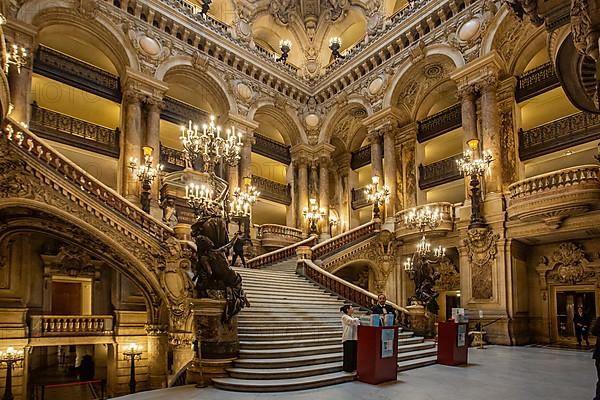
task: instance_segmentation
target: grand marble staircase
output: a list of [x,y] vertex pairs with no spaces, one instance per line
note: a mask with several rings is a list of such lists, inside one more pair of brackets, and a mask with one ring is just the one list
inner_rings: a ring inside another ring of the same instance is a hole
[[[339,309],[344,301],[305,278],[296,274],[296,258],[292,257],[260,270],[246,269],[236,269],[242,275],[244,288],[252,305],[239,314],[240,357],[228,371],[231,377],[214,379],[215,386],[222,389],[246,392],[265,392],[286,391],[312,388],[350,381],[354,379],[354,374],[342,372],[341,323]],[[399,340],[399,371],[406,370],[435,363],[436,345],[408,332],[401,332]]]

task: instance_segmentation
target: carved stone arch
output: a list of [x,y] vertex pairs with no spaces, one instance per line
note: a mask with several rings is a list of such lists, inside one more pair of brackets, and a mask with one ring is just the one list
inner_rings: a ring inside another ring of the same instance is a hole
[[335,275],[346,268],[359,264],[363,264],[367,266],[369,273],[372,277],[372,280],[370,280],[366,283],[373,283],[381,281],[384,279],[380,270],[377,265],[373,260],[365,258],[358,258],[347,261],[349,262],[334,266],[333,270],[327,271]]
[[17,198],[5,198],[0,201],[0,217],[3,222],[0,226],[0,244],[9,236],[21,232],[43,233],[56,238],[64,242],[78,246],[116,270],[122,273],[133,283],[141,289],[146,305],[149,323],[163,323],[168,318],[164,310],[168,300],[155,274],[128,249],[100,230],[68,213],[53,206],[29,199]]
[[253,107],[249,110],[248,117],[251,119],[256,120],[256,116],[264,115],[270,117],[283,127],[288,129],[281,129],[280,131],[284,139],[285,144],[290,145],[294,145],[308,142],[305,132],[295,113],[290,113],[283,107],[279,106],[269,99],[261,99],[255,103]]
[[418,121],[430,115],[429,110],[437,103],[441,101],[452,103],[447,105],[450,106],[458,102],[457,93],[457,87],[456,83],[450,79],[448,79],[441,82],[436,86],[432,87],[428,93],[425,93],[421,101],[414,110],[414,114],[411,116],[411,120]]
[[100,13],[95,13],[91,15],[86,15],[79,12],[73,2],[57,0],[28,1],[20,10],[17,15],[18,19],[36,26],[41,33],[46,27],[66,26],[70,32],[99,50],[109,58],[121,77],[124,77],[127,69],[139,70],[139,63],[135,51],[122,31],[118,30],[115,24]]
[[238,108],[234,96],[226,90],[228,86],[227,82],[222,78],[222,72],[220,75],[208,65],[208,60],[204,60],[200,55],[195,59],[189,56],[182,56],[170,57],[156,69],[155,78],[169,84],[168,79],[174,77],[182,77],[189,80],[190,84],[197,83],[206,93],[214,105],[212,111],[219,116],[224,116],[229,113],[238,113]]
[[568,25],[559,28],[555,30],[548,36],[547,41],[547,45],[549,53],[550,58],[553,62],[557,59],[559,51],[563,43],[571,34],[571,30]]
[[508,4],[503,4],[494,17],[494,20],[490,23],[489,23],[485,32],[483,35],[482,40],[480,47],[480,58],[490,53],[494,49],[493,44],[498,32],[504,23],[506,18],[513,13]]
[[516,53],[511,63],[507,65],[507,75],[521,75],[532,58],[541,50],[546,49],[549,54],[548,47],[548,36],[545,30],[540,29],[531,40],[524,44]]
[[362,110],[365,118],[373,114],[371,105],[364,97],[358,96],[354,96],[345,104],[340,106],[336,105],[331,108],[324,119],[319,136],[319,143],[330,143],[332,136],[334,136],[336,126],[339,124],[343,117],[348,115],[355,110]]

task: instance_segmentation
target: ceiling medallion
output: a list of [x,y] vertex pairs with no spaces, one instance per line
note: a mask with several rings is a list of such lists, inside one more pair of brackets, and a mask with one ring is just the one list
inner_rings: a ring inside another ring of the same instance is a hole
[[439,77],[443,74],[444,70],[442,64],[437,63],[435,64],[431,64],[427,65],[424,69],[424,73],[427,78],[435,78]]
[[367,115],[367,113],[365,109],[363,108],[356,108],[351,111],[351,114],[354,118],[361,119],[365,118]]

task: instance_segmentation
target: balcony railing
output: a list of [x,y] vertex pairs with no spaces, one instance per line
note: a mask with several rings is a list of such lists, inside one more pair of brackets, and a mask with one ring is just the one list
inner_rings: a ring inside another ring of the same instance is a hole
[[371,163],[371,146],[369,145],[364,147],[363,147],[356,151],[352,152],[351,159],[351,168],[355,170]]
[[[427,235],[442,236],[452,231],[454,227],[455,217],[454,208],[452,204],[447,202],[436,202],[416,207],[419,208],[423,208],[428,207],[432,209],[436,208],[440,210],[441,218],[441,222],[439,226],[433,230],[427,230]],[[405,214],[411,211],[411,209],[405,209],[395,214],[395,227],[396,237],[399,239],[405,239],[413,237],[419,237],[421,233],[416,229],[411,229],[406,226],[404,222]]]
[[419,186],[422,191],[439,185],[457,180],[462,177],[457,165],[457,160],[461,158],[462,154],[460,154],[426,165],[419,165]]
[[317,242],[317,236],[313,235],[303,240],[282,248],[256,257],[251,259],[247,262],[247,267],[250,268],[256,269],[291,258],[296,256],[298,248],[302,246],[311,246]]
[[208,121],[209,117],[208,113],[202,110],[170,97],[166,97],[163,99],[164,103],[164,107],[161,111],[161,118],[178,125],[187,125],[188,121],[192,121],[195,123],[200,123],[204,121]]
[[367,195],[365,192],[365,187],[360,187],[358,188],[352,188],[351,193],[352,198],[351,203],[352,209],[356,210],[367,206],[370,204],[368,200]]
[[548,62],[529,71],[518,77],[515,95],[517,102],[521,102],[555,88],[559,86],[560,84],[552,62]]
[[258,176],[252,175],[252,183],[261,193],[260,197],[278,203],[286,205],[291,205],[291,189],[289,184],[284,184],[269,180],[269,179]]
[[566,218],[586,212],[590,210],[600,208],[600,166],[594,165],[583,165],[532,177],[513,184],[509,186],[510,195],[508,207],[508,213],[509,219],[519,219],[526,222],[543,220],[546,224],[556,227]]
[[117,102],[121,101],[121,93],[119,79],[118,77],[108,72],[52,49],[44,46],[40,45],[36,51],[33,66],[33,71],[47,77],[52,79]]
[[380,224],[375,222],[369,222],[317,244],[311,248],[312,255],[312,259],[321,259],[332,256],[334,254],[356,243],[364,240],[376,234],[380,228]]
[[73,336],[95,336],[112,335],[113,331],[113,317],[109,315],[79,316],[34,316],[31,316],[31,337],[38,337]]
[[110,156],[118,158],[120,150],[120,133],[119,128],[111,129],[40,107],[34,102],[31,107],[31,114],[30,129],[43,138]]
[[596,114],[584,112],[580,112],[545,124],[526,131],[519,130],[519,153],[521,161],[530,159],[591,141],[596,140],[600,138],[600,114]]
[[262,135],[256,133],[254,134],[255,142],[252,146],[252,151],[256,153],[280,162],[288,166],[291,163],[290,146],[281,143]]
[[183,151],[175,149],[160,144],[160,162],[163,166],[166,172],[172,172],[184,169],[186,165],[185,158]]
[[259,225],[257,238],[261,241],[262,246],[268,249],[279,248],[291,245],[302,240],[302,232],[300,229],[292,228],[287,226],[275,224],[264,224],[260,226]]
[[420,143],[434,138],[455,129],[460,127],[462,125],[461,106],[460,104],[456,104],[424,119],[418,122],[418,128],[417,139]]

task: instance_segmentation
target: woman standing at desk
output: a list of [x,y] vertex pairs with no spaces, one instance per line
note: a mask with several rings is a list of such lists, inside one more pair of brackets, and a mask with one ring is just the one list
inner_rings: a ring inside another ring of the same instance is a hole
[[343,348],[343,370],[346,372],[353,372],[356,370],[357,360],[357,327],[360,323],[358,318],[352,317],[353,309],[351,305],[345,305],[340,308],[340,310],[343,314],[341,319],[343,330],[342,338]]

